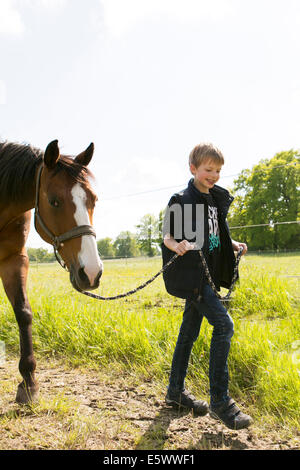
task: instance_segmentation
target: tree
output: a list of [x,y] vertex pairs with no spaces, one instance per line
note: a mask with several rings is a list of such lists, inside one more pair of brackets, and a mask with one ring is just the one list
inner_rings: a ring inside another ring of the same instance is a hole
[[112,239],[108,237],[107,237],[97,241],[97,246],[100,256],[111,258],[113,258],[115,255],[115,247],[114,247]]
[[270,224],[266,226],[240,229],[231,229],[232,238],[246,242],[251,249],[269,249],[300,248],[300,235],[299,224],[277,224],[277,222],[287,222],[299,220],[299,209],[300,197],[299,193],[300,175],[299,155],[293,150],[278,153],[271,160],[263,159],[250,170],[244,170],[234,182],[233,192],[235,199],[230,210],[228,220],[230,227],[249,225]]
[[46,262],[50,262],[55,261],[55,257],[53,253],[49,253],[47,249],[39,248],[27,248],[27,252],[29,259],[30,262],[37,262],[41,263]]
[[138,229],[137,236],[138,243],[141,250],[144,253],[148,256],[154,256],[157,252],[158,225],[158,221],[153,214],[147,214],[140,219],[140,223],[135,227]]
[[131,257],[138,256],[139,252],[139,250],[136,239],[134,235],[128,231],[124,231],[119,234],[114,243],[115,253],[116,256],[121,257]]
[[166,210],[164,209],[159,212],[158,221],[158,232],[156,241],[160,247],[163,241],[163,228],[164,218]]

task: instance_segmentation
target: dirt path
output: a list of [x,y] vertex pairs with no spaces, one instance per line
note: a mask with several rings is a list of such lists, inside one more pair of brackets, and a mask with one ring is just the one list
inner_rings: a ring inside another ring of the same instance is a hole
[[254,426],[247,430],[232,431],[209,417],[194,417],[192,413],[180,413],[166,406],[164,402],[164,391],[159,384],[148,382],[141,382],[136,376],[128,374],[124,376],[116,370],[102,372],[78,368],[72,369],[56,361],[38,363],[38,375],[41,391],[39,403],[33,406],[18,406],[14,401],[17,384],[20,378],[17,370],[17,360],[8,360],[0,369],[0,449],[86,449],[117,450],[134,449],[183,449],[187,450],[200,449],[250,449],[300,449],[299,435],[289,439],[280,438],[275,430],[263,437],[260,430]]

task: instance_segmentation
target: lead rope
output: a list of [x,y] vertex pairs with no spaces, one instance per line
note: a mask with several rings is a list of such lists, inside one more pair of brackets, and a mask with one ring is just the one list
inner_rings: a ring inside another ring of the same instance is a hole
[[238,268],[241,257],[242,256],[243,248],[240,248],[237,255],[236,259],[235,264],[232,281],[231,285],[226,295],[222,297],[217,290],[214,283],[210,273],[204,256],[202,250],[199,250],[200,257],[203,265],[208,282],[210,286],[214,292],[221,302],[228,302],[229,300],[238,276]]
[[101,300],[113,300],[125,297],[131,295],[140,290],[144,288],[151,283],[161,274],[176,260],[179,255],[175,254],[163,267],[160,271],[155,274],[152,278],[146,281],[146,282],[134,289],[125,293],[114,296],[109,297],[105,297],[89,292],[80,290],[80,289],[75,287],[76,290],[81,293],[93,298]]
[[[131,295],[144,288],[151,283],[171,265],[177,259],[179,255],[175,254],[162,268],[159,272],[158,272],[151,278],[136,288],[125,293],[116,295],[115,296],[105,297],[86,291],[81,290],[78,288],[74,288],[79,292],[95,299],[102,300],[113,300],[122,298]],[[222,302],[230,301],[230,296],[234,287],[238,274],[238,267],[242,254],[243,249],[241,248],[238,253],[236,259],[233,276],[232,282],[227,294],[223,298],[219,293],[216,288],[211,276],[204,256],[202,250],[199,250],[201,261],[204,268],[207,279],[210,286],[216,295]]]

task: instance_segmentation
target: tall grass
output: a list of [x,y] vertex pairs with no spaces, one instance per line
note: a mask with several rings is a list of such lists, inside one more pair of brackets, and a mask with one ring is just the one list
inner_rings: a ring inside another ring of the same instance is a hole
[[[66,275],[57,265],[31,266],[28,287],[29,296],[34,315],[33,332],[34,348],[37,355],[64,357],[73,363],[92,364],[104,368],[117,361],[125,370],[133,369],[147,376],[166,383],[181,320],[184,301],[169,296],[165,291],[161,277],[145,289],[130,297],[114,301],[97,301],[79,294],[72,288]],[[295,359],[295,346],[300,339],[299,302],[296,278],[284,277],[298,274],[300,255],[279,258],[257,257],[247,256],[242,259],[240,270],[240,281],[234,293],[234,298],[229,309],[236,325],[229,360],[231,378],[230,391],[235,398],[242,400],[261,414],[267,413],[280,423],[290,423],[299,428],[300,408],[300,388],[299,365]],[[107,296],[126,291],[138,285],[160,269],[160,259],[106,261],[100,294]],[[208,393],[208,362],[211,332],[211,328],[204,319],[199,337],[193,348],[187,380],[189,388],[202,393]],[[19,350],[18,331],[12,310],[1,289],[0,292],[2,308],[0,314],[0,340],[4,341],[8,351],[15,353]]]

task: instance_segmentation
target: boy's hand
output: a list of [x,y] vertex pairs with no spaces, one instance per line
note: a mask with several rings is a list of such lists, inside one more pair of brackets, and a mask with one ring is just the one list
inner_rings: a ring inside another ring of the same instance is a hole
[[242,248],[243,248],[242,255],[246,254],[247,253],[247,249],[248,249],[246,244],[244,243],[237,242],[233,240],[232,239],[232,244],[234,251],[238,251]]
[[183,256],[186,252],[194,249],[194,245],[187,241],[188,240],[184,240],[180,242],[174,248],[174,250],[178,255]]
[[175,252],[179,255],[182,256],[188,251],[193,250],[195,246],[191,243],[186,240],[182,240],[181,242],[177,242],[170,234],[166,234],[164,238],[164,244],[171,250]]

